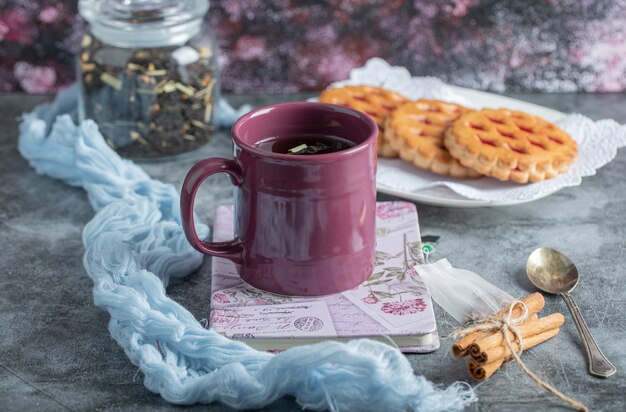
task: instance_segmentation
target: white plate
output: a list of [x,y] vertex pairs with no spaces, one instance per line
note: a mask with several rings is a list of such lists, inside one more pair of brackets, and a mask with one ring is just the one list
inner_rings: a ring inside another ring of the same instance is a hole
[[[485,201],[468,199],[445,187],[439,187],[423,189],[416,192],[406,192],[395,190],[379,183],[376,188],[380,192],[411,200],[416,202],[433,205],[451,207],[464,207],[503,206],[524,203],[540,199],[557,191],[548,192],[532,199],[512,201]],[[555,121],[565,116],[562,112],[538,105],[490,93],[454,86],[448,86],[456,93],[468,99],[478,107],[506,108],[523,111],[539,116],[551,122]],[[379,158],[379,163],[389,162],[388,165],[393,165],[394,160]],[[431,173],[427,171],[421,171],[416,169],[415,173]]]

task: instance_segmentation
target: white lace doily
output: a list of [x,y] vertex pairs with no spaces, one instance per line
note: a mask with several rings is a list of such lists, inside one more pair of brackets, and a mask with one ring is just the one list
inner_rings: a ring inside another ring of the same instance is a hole
[[[487,178],[472,180],[461,180],[438,175],[417,169],[412,165],[401,160],[392,160],[382,159],[378,166],[377,184],[392,190],[409,194],[414,194],[440,187],[447,187],[463,198],[494,202],[513,202],[537,199],[566,187],[580,185],[582,177],[594,175],[597,169],[614,159],[619,148],[626,146],[626,127],[612,120],[594,121],[580,114],[570,114],[556,121],[557,125],[570,134],[578,144],[579,157],[566,173],[542,182],[524,185]],[[348,80],[335,83],[330,87],[346,85],[375,85],[397,92],[411,99],[430,98],[453,102],[476,108],[477,104],[470,101],[440,80],[432,77],[412,77],[406,68],[392,66],[380,58],[372,58],[363,67],[352,70]]]

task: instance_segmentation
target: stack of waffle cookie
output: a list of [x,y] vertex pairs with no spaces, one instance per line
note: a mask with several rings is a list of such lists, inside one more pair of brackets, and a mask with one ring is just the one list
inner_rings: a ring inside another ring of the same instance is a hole
[[379,131],[377,152],[380,157],[399,157],[421,169],[444,175],[460,178],[472,178],[487,176],[501,180],[522,183],[543,181],[566,171],[578,155],[577,144],[568,134],[553,124],[539,117],[522,112],[505,109],[491,109],[473,110],[454,103],[423,99],[412,101],[394,92],[373,86],[346,86],[325,90],[320,97],[321,102],[343,105],[359,110],[371,116],[378,123]]

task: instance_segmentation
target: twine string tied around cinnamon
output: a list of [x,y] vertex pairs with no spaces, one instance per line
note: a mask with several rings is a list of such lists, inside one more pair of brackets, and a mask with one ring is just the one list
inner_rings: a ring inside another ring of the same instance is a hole
[[[486,333],[500,330],[504,334],[505,338],[509,335],[507,332],[511,332],[518,343],[518,354],[521,354],[523,350],[523,338],[519,330],[518,326],[528,319],[529,315],[529,311],[524,302],[518,300],[511,304],[507,312],[503,316],[496,315],[480,318],[474,318],[468,326],[454,332],[452,337],[457,339],[475,332],[481,332]],[[521,308],[521,313],[518,317],[513,315],[515,307]],[[509,341],[507,344],[512,353],[515,352],[511,347]]]

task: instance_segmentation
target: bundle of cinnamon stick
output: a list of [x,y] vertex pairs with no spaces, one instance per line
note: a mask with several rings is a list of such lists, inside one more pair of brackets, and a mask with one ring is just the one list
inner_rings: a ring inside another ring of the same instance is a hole
[[[483,381],[490,377],[500,366],[512,357],[511,351],[506,343],[504,333],[500,330],[480,331],[472,332],[462,338],[452,346],[452,352],[456,358],[461,358],[469,354],[470,358],[467,365],[470,376],[479,381]],[[545,302],[543,295],[537,292],[530,295],[522,300],[528,311],[528,318],[518,326],[518,332],[522,340],[522,349],[526,350],[543,342],[557,335],[564,320],[564,316],[557,312],[541,318],[537,314],[543,309]],[[511,312],[510,316],[517,317],[522,315],[522,306],[515,306],[512,311],[508,305],[494,316],[504,316]],[[507,331],[511,347],[515,351],[519,351],[519,343],[510,331]]]

